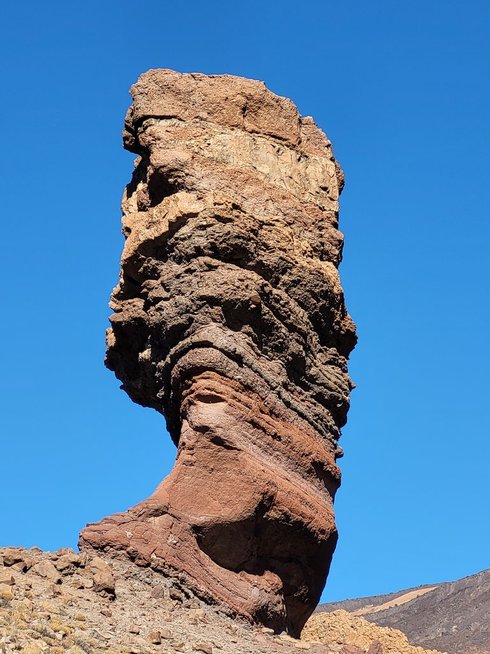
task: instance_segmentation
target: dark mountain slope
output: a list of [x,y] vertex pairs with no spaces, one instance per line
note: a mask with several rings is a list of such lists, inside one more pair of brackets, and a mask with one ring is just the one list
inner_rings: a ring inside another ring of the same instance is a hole
[[399,629],[408,635],[410,642],[428,648],[433,648],[455,654],[490,654],[490,569],[456,581],[430,586],[423,586],[385,595],[320,605],[316,611],[331,611],[342,609],[361,615],[370,621],[379,625]]

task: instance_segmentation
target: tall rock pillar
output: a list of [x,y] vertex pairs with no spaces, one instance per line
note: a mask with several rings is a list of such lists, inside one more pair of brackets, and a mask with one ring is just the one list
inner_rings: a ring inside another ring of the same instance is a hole
[[134,173],[123,199],[123,229],[126,240],[122,256],[120,280],[113,293],[106,362],[134,401],[164,414],[169,432],[178,449],[175,467],[150,498],[127,511],[88,526],[81,534],[81,548],[100,550],[180,577],[199,595],[253,621],[297,635],[320,598],[337,539],[332,502],[341,478],[336,462],[341,452],[337,443],[347,413],[351,386],[345,362],[356,341],[354,324],[347,313],[337,268],[341,259],[342,236],[338,229],[338,200],[344,179],[327,138],[310,117],[301,117],[293,103],[268,91],[263,83],[226,75],[181,74],[167,70],[150,70],[132,88],[133,103],[125,117],[124,147],[138,155]]

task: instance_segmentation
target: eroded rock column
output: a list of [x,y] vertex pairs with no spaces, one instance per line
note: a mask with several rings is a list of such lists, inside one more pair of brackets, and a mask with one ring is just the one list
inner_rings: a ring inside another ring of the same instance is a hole
[[174,469],[149,498],[128,511],[89,526],[81,533],[81,548],[101,550],[171,574],[177,573],[197,594],[251,620],[297,635],[320,598],[337,538],[332,501],[340,480],[337,442],[347,414],[351,386],[345,362],[356,341],[354,326],[346,311],[337,269],[341,258],[342,236],[338,229],[338,199],[344,179],[327,138],[310,117],[302,118],[291,101],[274,95],[260,82],[229,76],[208,76],[155,69],[144,74],[132,89],[133,102],[125,120],[124,147],[137,154],[135,172],[123,198],[123,230],[126,238],[118,287],[114,288],[106,364],[114,371],[132,400],[161,412],[178,450]]

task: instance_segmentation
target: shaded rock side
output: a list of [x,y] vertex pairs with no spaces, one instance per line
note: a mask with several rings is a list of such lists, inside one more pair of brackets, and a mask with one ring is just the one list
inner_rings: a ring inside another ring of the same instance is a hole
[[302,118],[293,103],[268,91],[263,83],[235,77],[177,73],[167,70],[150,70],[131,89],[133,100],[125,121],[124,145],[137,155],[133,177],[123,197],[123,230],[126,240],[122,256],[120,281],[113,293],[106,362],[134,401],[164,414],[169,432],[178,449],[175,467],[150,498],[125,512],[88,526],[81,534],[80,548],[106,551],[168,574],[179,572],[184,583],[201,596],[253,621],[297,636],[320,598],[337,538],[332,501],[340,482],[338,437],[346,419],[351,387],[345,362],[356,341],[354,324],[347,314],[337,268],[341,260],[342,236],[338,229],[338,200],[344,177],[333,155],[330,142],[310,117]]

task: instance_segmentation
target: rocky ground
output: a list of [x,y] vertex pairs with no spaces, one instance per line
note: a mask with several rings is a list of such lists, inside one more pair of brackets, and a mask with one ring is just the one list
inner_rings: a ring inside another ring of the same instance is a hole
[[375,625],[360,617],[356,617],[344,610],[340,610],[329,613],[317,613],[312,616],[303,630],[302,637],[305,641],[318,641],[326,643],[330,641],[349,643],[349,645],[359,647],[362,651],[370,648],[377,654],[383,652],[383,654],[440,654],[435,650],[429,650],[410,644],[405,634],[398,630]]
[[98,556],[66,549],[50,553],[38,549],[0,548],[0,653],[19,652],[23,654],[100,654],[164,654],[176,652],[196,652],[206,654],[292,654],[302,650],[317,654],[387,654],[398,651],[402,654],[418,654],[425,651],[420,649],[391,649],[382,644],[375,626],[370,625],[371,630],[358,645],[348,628],[345,615],[338,617],[335,629],[330,626],[326,631],[317,625],[304,634],[307,640],[296,640],[285,634],[274,634],[268,629],[252,626],[203,603],[182,586],[177,578],[164,577],[148,568],[141,568],[125,561],[105,560]]
[[455,581],[403,590],[391,594],[320,605],[316,611],[336,611],[342,609],[358,616],[363,616],[372,623],[394,629],[402,629],[412,643],[431,648],[435,647],[453,654],[490,654],[490,570],[485,570],[479,573]]

